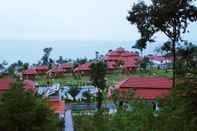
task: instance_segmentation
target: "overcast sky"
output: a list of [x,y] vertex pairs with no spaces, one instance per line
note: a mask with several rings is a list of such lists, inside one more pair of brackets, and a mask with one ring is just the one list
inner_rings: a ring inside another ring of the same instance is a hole
[[[1,46],[0,51],[0,62],[4,59],[12,61],[19,59],[30,61],[34,61],[41,57],[42,52],[40,50],[47,46],[51,46],[55,49],[57,53],[53,53],[54,57],[61,55],[65,57],[70,57],[93,56],[95,49],[105,53],[108,49],[120,46],[127,48],[132,46],[139,36],[135,26],[131,26],[126,19],[128,12],[133,2],[138,0],[0,0],[0,42]],[[190,34],[186,37],[195,43],[197,40],[195,36],[197,29],[197,25],[192,25]],[[160,34],[157,38],[160,42],[163,40],[168,40]],[[87,53],[84,48],[90,51]],[[110,41],[106,47],[107,41]],[[76,47],[82,47],[77,49]]]
[[55,39],[59,38],[64,39],[99,39],[115,40],[113,39],[123,40],[137,37],[136,29],[131,29],[131,27],[127,21],[126,18],[129,7],[133,0],[1,0],[0,9],[0,38],[9,38],[26,39],[30,38],[37,39],[50,39]]

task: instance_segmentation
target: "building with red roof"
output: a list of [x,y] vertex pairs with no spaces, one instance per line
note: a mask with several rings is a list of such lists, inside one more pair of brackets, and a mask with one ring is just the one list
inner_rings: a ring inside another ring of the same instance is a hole
[[34,95],[36,92],[36,87],[34,82],[30,80],[24,80],[23,83],[24,90],[27,91],[32,92]]
[[12,85],[14,82],[14,80],[10,78],[3,78],[1,79],[0,80],[0,93],[4,92],[10,89]]
[[164,69],[169,68],[170,63],[172,63],[172,59],[173,61],[172,57],[168,57],[156,55],[151,55],[153,56],[149,56],[150,61],[154,64],[153,66],[157,68]]
[[[117,49],[113,51],[109,51],[105,56],[104,58],[107,63],[112,62],[117,63],[115,64],[121,63],[121,65],[125,64],[126,63],[130,63],[132,65],[137,65],[139,60],[139,55],[136,53],[127,51],[123,48],[117,48]],[[129,64],[125,65],[128,66],[128,65]]]
[[[13,79],[9,78],[3,78],[1,79],[0,80],[0,93],[4,92],[10,89],[13,83],[14,85],[15,81]],[[36,89],[35,84],[33,81],[29,80],[25,80],[24,82],[23,80],[23,87],[25,91],[29,91],[33,93],[34,95],[36,93]]]
[[38,74],[36,70],[34,69],[36,68],[29,68],[31,69],[27,69],[22,72],[23,79],[35,80],[33,79],[35,79],[37,74]]
[[83,63],[85,64],[80,64],[79,66],[74,69],[74,73],[84,75],[85,74],[89,74],[91,69],[92,68],[90,68],[92,63]]
[[127,62],[123,64],[122,67],[123,72],[129,72],[137,70],[138,66],[139,65],[132,63],[134,62]]
[[49,107],[53,110],[54,110],[54,112],[61,115],[62,114],[64,114],[65,104],[65,102],[63,101],[49,101],[47,102]]
[[[116,90],[121,94],[128,93],[129,89],[130,90],[134,91],[134,97],[139,98],[140,98],[148,100],[153,100],[157,98],[158,97],[163,97],[169,95],[169,94],[171,90],[172,84],[172,80],[168,78],[160,77],[130,77],[129,79],[122,81],[119,84],[118,82],[118,86],[114,86],[116,87],[115,90]],[[109,93],[107,94],[111,94],[113,93]]]
[[65,70],[67,72],[71,71],[73,67],[73,65],[71,64],[60,64],[62,65],[58,65]]
[[38,74],[42,74],[46,73],[49,69],[50,68],[46,65],[38,65],[40,66],[36,66],[35,69]]
[[56,66],[54,67],[47,72],[48,76],[51,77],[63,77],[65,72],[67,71],[60,66]]

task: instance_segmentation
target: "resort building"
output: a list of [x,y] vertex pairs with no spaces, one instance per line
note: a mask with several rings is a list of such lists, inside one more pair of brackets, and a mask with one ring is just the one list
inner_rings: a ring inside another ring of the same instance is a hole
[[38,65],[40,66],[36,66],[35,69],[37,73],[38,74],[42,74],[46,73],[49,69],[48,65]]
[[[148,100],[154,100],[158,97],[164,97],[168,95],[170,93],[172,85],[172,80],[168,78],[160,77],[131,77],[126,80],[124,80],[120,82],[114,87],[109,89],[108,96],[109,97],[111,97],[113,93],[113,91],[117,91],[120,98],[121,99],[127,99],[127,97],[128,95],[132,95],[137,98]],[[129,93],[133,93],[131,94],[127,94]]]
[[170,68],[170,66],[172,62],[172,58],[171,57],[167,57],[155,55],[151,56],[149,56],[150,61],[153,63],[153,68],[162,69],[166,69]]
[[31,80],[35,80],[36,78],[37,73],[38,74],[36,70],[34,69],[36,68],[29,68],[31,69],[27,69],[22,72],[22,75],[23,79]]
[[104,60],[108,63],[112,62],[119,66],[120,65],[124,71],[129,71],[136,70],[138,66],[138,62],[140,58],[139,56],[140,55],[134,52],[130,52],[126,50],[125,49],[120,47],[113,51],[110,51],[105,55]]

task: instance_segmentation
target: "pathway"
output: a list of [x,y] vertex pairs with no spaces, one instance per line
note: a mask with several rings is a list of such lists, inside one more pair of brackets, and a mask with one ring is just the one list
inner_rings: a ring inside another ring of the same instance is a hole
[[66,110],[65,113],[65,131],[74,131],[73,122],[71,110]]

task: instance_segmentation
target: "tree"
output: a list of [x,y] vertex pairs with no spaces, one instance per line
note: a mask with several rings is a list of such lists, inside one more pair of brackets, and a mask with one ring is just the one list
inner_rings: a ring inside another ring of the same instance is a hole
[[107,71],[107,67],[106,63],[102,62],[104,61],[99,61],[97,62],[96,62],[91,65],[90,78],[90,79],[95,87],[98,89],[97,100],[97,108],[100,109],[101,109],[103,98],[103,93],[106,87],[106,82],[105,78]]
[[10,90],[9,90],[3,94],[0,98],[0,120],[1,118],[0,126],[0,130],[5,131],[57,131],[59,127],[60,123],[59,119],[58,118],[53,112],[53,111],[48,108],[45,101],[32,95],[30,92],[24,91],[24,90],[21,83],[15,83]]
[[189,74],[194,73],[196,68],[197,68],[197,58],[196,60],[197,52],[196,54],[197,50],[197,46],[193,45],[194,44],[187,42],[189,41],[185,41],[184,44],[177,48],[177,55],[178,57],[176,67],[177,67],[176,70],[177,75],[181,76],[181,77],[186,75]]
[[173,87],[175,87],[175,73],[176,51],[176,43],[182,39],[182,34],[186,33],[187,31],[188,24],[197,20],[197,9],[194,3],[193,4],[194,0],[151,0],[151,3],[147,5],[144,1],[138,3],[133,5],[132,9],[129,11],[129,15],[126,19],[132,24],[136,24],[139,32],[141,36],[139,40],[141,44],[142,42],[146,47],[147,42],[152,42],[154,34],[160,31],[166,35],[171,41],[172,42],[173,64]]
[[62,56],[59,56],[59,59],[55,62],[59,64],[63,64],[64,62],[64,60]]
[[49,48],[44,48],[43,50],[44,54],[42,58],[41,59],[43,65],[49,65],[50,63],[50,57],[49,59],[52,49],[52,47],[47,47]]
[[85,100],[85,102],[89,105],[91,102],[93,96],[89,91],[85,91],[84,93],[83,91],[83,96]]
[[80,90],[79,88],[75,87],[70,87],[68,93],[72,96],[74,101],[76,101],[76,96],[79,94]]
[[150,67],[152,63],[149,58],[150,57],[144,57],[143,60],[140,61],[140,66],[144,71],[148,71],[147,70],[148,65]]
[[143,50],[146,49],[146,43],[141,40],[138,40],[134,46],[132,48],[140,50],[141,56],[142,58],[143,56]]

